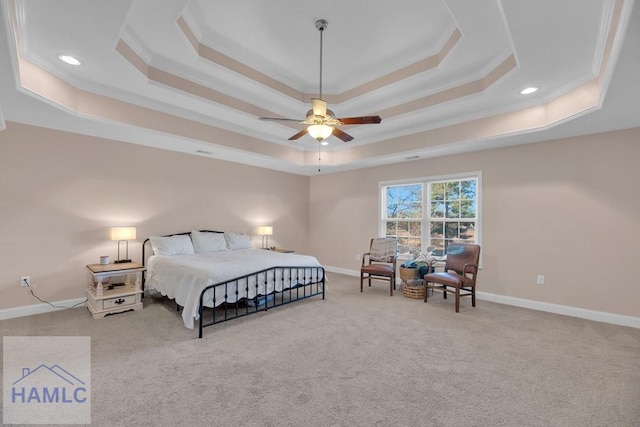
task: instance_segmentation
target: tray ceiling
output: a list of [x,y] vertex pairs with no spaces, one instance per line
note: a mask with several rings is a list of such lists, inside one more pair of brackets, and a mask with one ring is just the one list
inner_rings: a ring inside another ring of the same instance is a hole
[[[343,127],[356,138],[347,144],[331,136],[322,151],[322,173],[630,127],[638,126],[639,85],[634,74],[640,72],[639,8],[630,0],[497,1],[433,0],[378,1],[358,2],[281,0],[275,3],[256,0],[212,1],[198,0],[114,0],[107,2],[79,0],[11,0],[2,3],[0,120],[15,121],[303,174],[317,174],[318,142],[307,136],[293,142],[286,139],[303,127],[295,123],[260,122],[258,116],[304,118],[311,98],[319,94],[319,34],[313,23],[323,17],[329,24],[324,34],[323,97],[338,117],[380,114],[382,124]],[[75,56],[82,64],[73,67],[58,60],[61,53]],[[526,97],[519,92],[530,85],[540,90]]]

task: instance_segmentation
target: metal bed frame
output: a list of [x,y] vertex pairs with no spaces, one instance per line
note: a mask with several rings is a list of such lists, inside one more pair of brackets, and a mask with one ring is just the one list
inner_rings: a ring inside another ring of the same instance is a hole
[[[319,295],[325,300],[325,291],[326,275],[324,267],[280,266],[275,266],[208,286],[201,291],[198,308],[199,320],[199,338],[203,338],[203,328],[263,311]],[[266,290],[270,277],[282,283],[281,291],[276,291],[267,295],[258,294],[259,286],[259,279],[263,282]],[[245,293],[249,294],[250,278],[254,282],[256,297],[251,299],[238,299],[238,287],[244,286]],[[147,237],[142,246],[142,258],[143,266],[146,266],[145,247],[149,241]],[[224,289],[224,296],[222,301],[215,297],[218,289]],[[176,235],[190,235],[190,232],[169,234],[162,237],[168,237]],[[142,274],[142,287],[143,293],[145,288],[145,270]],[[212,298],[205,301],[205,295],[211,289]],[[199,230],[203,232],[222,233],[218,231]],[[228,297],[234,295],[233,302],[228,302]],[[211,307],[206,306],[209,301]],[[176,309],[180,310],[179,304]]]

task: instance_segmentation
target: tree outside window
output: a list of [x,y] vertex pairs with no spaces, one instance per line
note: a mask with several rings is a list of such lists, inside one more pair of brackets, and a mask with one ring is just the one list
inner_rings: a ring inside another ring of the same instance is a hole
[[429,183],[430,210],[429,215],[430,231],[428,244],[436,247],[436,253],[443,254],[451,243],[476,243],[477,205],[477,179],[473,179],[449,180]]
[[421,228],[423,217],[423,184],[398,185],[390,186],[385,187],[384,197],[385,203],[385,212],[384,216],[385,224],[385,233],[387,237],[395,237],[398,241],[399,254],[420,251],[422,237]]

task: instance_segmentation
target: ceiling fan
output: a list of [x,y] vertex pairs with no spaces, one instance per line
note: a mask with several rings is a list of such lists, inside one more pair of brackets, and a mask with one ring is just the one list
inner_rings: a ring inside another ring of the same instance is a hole
[[345,142],[353,140],[352,136],[339,129],[338,126],[347,125],[376,124],[381,122],[380,116],[368,116],[341,118],[336,118],[333,112],[327,108],[327,103],[322,98],[322,62],[323,32],[327,27],[328,23],[325,19],[321,19],[315,22],[316,27],[320,32],[320,70],[319,97],[310,99],[312,108],[308,111],[304,120],[283,118],[265,117],[260,117],[260,120],[267,121],[291,121],[306,124],[308,127],[289,138],[289,140],[296,140],[308,133],[311,137],[326,145],[325,139],[333,135]]

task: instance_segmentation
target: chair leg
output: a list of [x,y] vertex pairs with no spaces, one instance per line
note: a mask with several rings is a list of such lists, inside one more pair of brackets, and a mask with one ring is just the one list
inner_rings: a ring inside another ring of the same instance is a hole
[[395,289],[395,285],[394,281],[392,277],[390,277],[390,296],[393,296],[393,290]]
[[443,298],[446,299],[447,299],[447,290],[446,285],[442,285],[443,293]]
[[472,307],[476,307],[476,299],[475,286],[472,286],[472,293],[471,297],[472,301]]
[[363,281],[364,279],[363,274],[361,271],[360,280],[360,290],[362,294],[363,291]]
[[425,296],[424,300],[425,304],[427,302],[428,294],[428,288],[429,290],[428,286],[430,282],[425,282]]
[[456,313],[459,313],[459,305],[460,293],[460,289],[461,288],[457,287],[455,289],[455,309]]

